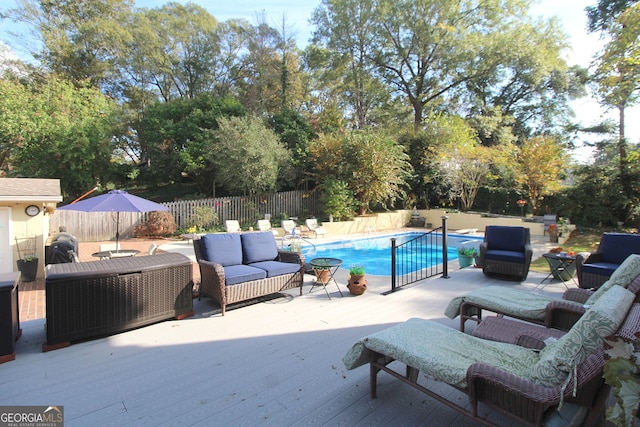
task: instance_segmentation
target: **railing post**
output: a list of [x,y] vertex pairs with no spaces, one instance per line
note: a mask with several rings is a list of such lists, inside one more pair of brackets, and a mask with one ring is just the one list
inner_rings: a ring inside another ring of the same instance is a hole
[[396,238],[391,238],[391,292],[394,292],[396,289]]
[[448,271],[448,237],[447,222],[448,216],[444,215],[441,217],[442,221],[442,243],[443,269],[443,273],[442,278],[449,278]]

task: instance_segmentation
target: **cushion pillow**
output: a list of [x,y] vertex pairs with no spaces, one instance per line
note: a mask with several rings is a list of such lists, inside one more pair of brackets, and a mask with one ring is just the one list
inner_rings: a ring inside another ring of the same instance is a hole
[[266,272],[262,269],[257,268],[246,265],[241,264],[239,265],[232,265],[224,267],[225,277],[225,283],[227,286],[266,278]]
[[487,226],[485,233],[485,240],[488,244],[488,249],[491,250],[496,249],[508,251],[524,252],[525,238],[525,229],[522,227],[498,226]]
[[286,262],[274,261],[264,261],[260,262],[249,264],[250,266],[262,269],[266,271],[267,277],[271,277],[278,276],[286,274],[296,273],[300,271],[300,264]]
[[611,276],[609,280],[615,284],[628,288],[629,284],[640,274],[640,255],[635,254],[631,254],[626,258],[614,272]]
[[274,261],[278,256],[278,251],[275,239],[273,233],[269,232],[255,232],[251,233],[246,233],[241,235],[242,247],[244,254],[244,263],[249,264],[264,261]]
[[636,234],[618,233],[604,233],[601,239],[598,251],[602,254],[602,261],[616,264],[620,264],[632,253],[640,254],[640,235]]
[[540,353],[540,361],[532,366],[530,374],[531,379],[547,386],[556,386],[561,384],[572,370],[604,343],[604,338],[614,333],[621,325],[627,313],[633,302],[634,294],[619,286],[613,286],[600,297],[594,304],[575,324],[568,332],[554,343],[547,346]]
[[236,265],[242,264],[243,256],[240,235],[236,234],[218,233],[216,234],[207,234],[201,238],[202,249],[203,255],[206,260],[220,264],[223,266]]
[[588,306],[590,306],[594,304],[603,294],[611,288],[615,284],[610,280],[608,280],[597,289],[587,300],[584,304]]

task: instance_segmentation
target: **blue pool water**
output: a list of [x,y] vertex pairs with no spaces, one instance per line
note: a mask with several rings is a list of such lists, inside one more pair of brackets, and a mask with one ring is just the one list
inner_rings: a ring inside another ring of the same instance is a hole
[[[386,276],[391,276],[391,238],[396,238],[396,245],[399,245],[422,234],[418,232],[407,232],[394,234],[366,237],[327,243],[318,243],[314,241],[315,248],[307,242],[303,244],[302,251],[308,261],[318,257],[331,257],[343,260],[343,267],[348,269],[350,265],[359,264],[364,265],[368,274]],[[448,234],[448,260],[458,259],[457,248],[461,246],[477,248],[482,241],[482,237],[474,236]],[[439,250],[438,256],[433,260],[436,264],[442,262],[442,254]],[[426,267],[422,265],[415,267],[414,271]]]

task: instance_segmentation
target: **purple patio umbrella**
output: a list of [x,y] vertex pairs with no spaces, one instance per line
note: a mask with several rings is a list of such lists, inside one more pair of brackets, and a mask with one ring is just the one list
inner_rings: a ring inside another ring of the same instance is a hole
[[117,212],[116,229],[116,248],[118,248],[119,234],[119,212],[139,212],[166,211],[170,208],[154,202],[131,194],[123,190],[112,190],[107,193],[64,206],[58,208],[61,210],[70,210],[88,212]]

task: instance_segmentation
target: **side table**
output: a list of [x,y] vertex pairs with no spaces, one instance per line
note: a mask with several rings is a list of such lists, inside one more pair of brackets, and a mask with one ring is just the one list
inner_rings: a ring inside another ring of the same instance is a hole
[[[330,300],[331,298],[326,288],[327,284],[333,281],[338,289],[339,292],[342,298],[343,295],[337,282],[334,277],[335,273],[343,263],[342,259],[322,257],[324,258],[314,258],[309,263],[316,274],[316,278],[309,292],[310,293],[315,286],[322,286]],[[326,272],[326,276],[323,278],[321,272]]]
[[547,253],[542,255],[547,261],[550,268],[550,272],[541,282],[541,284],[552,277],[558,280],[562,281],[563,285],[568,289],[566,282],[572,280],[577,287],[578,285],[575,278],[576,267],[575,263],[576,261],[576,257],[561,253]]

